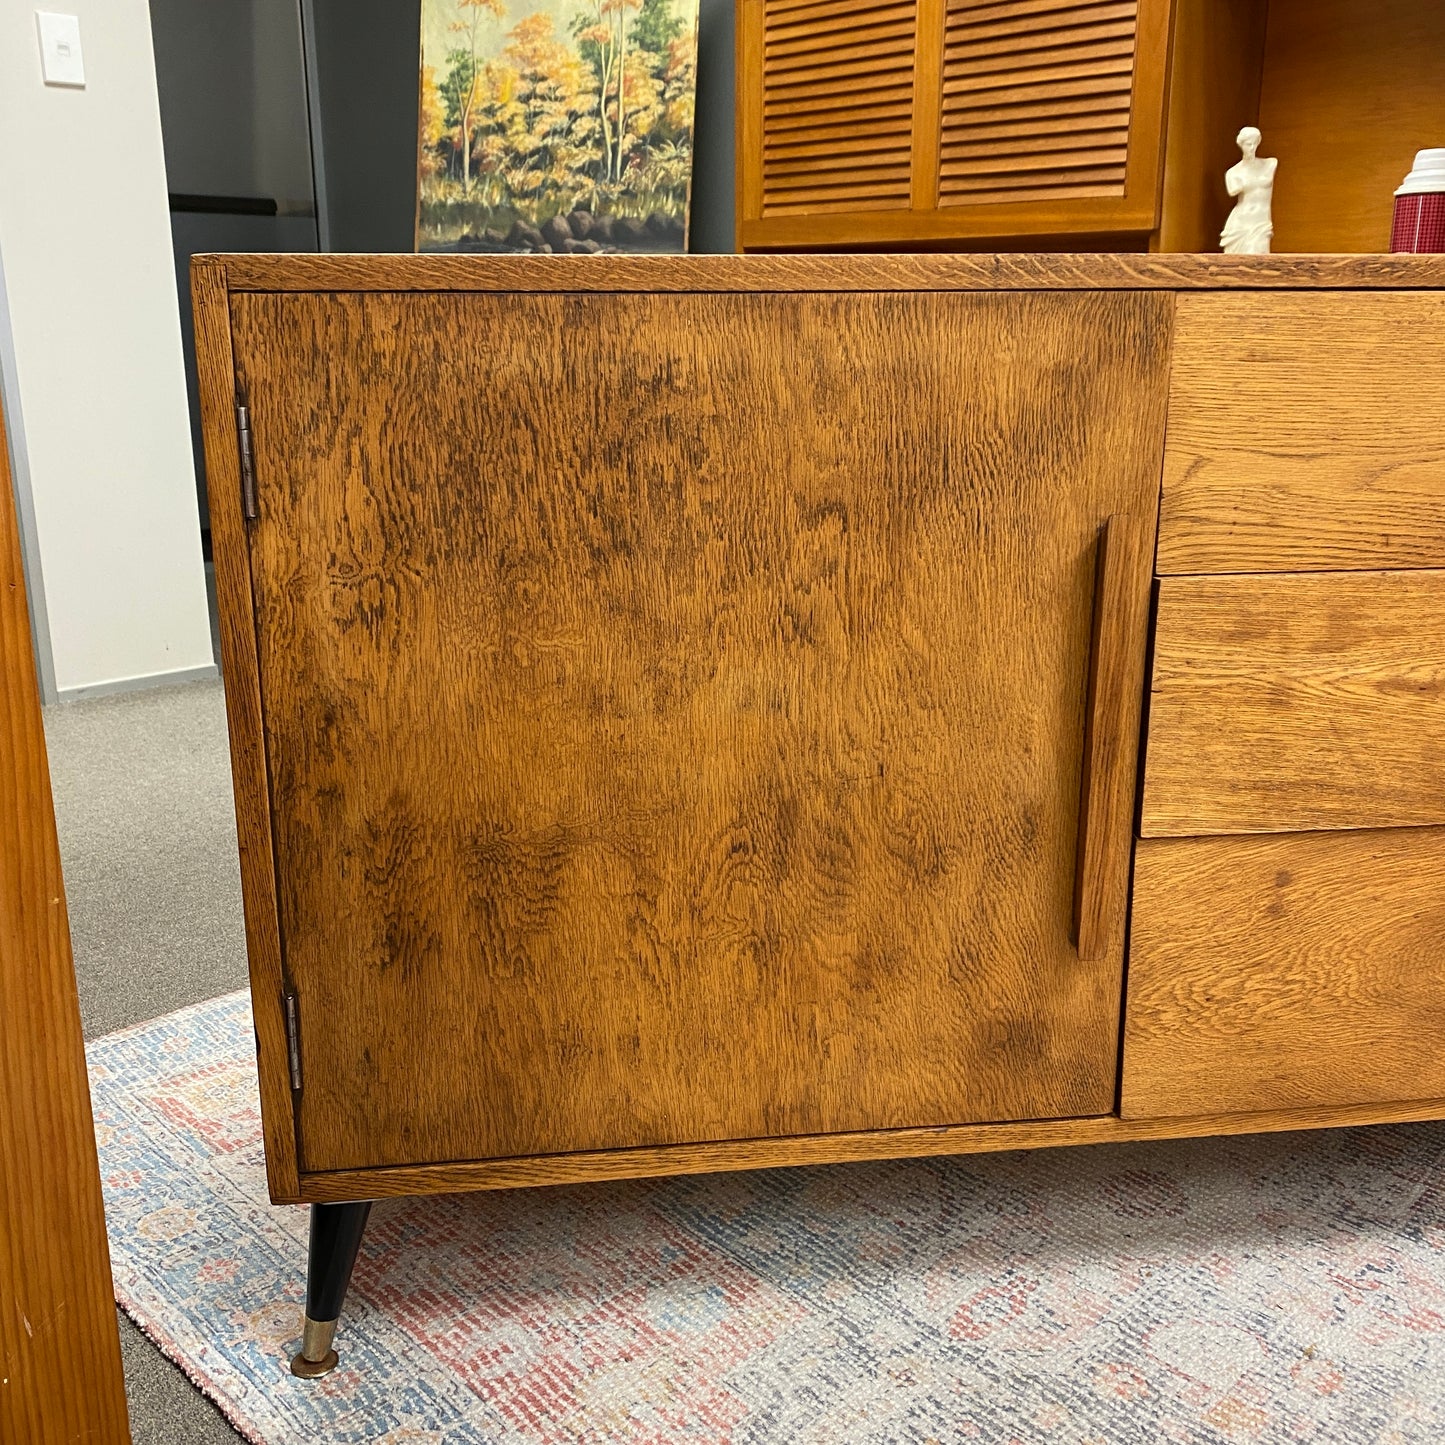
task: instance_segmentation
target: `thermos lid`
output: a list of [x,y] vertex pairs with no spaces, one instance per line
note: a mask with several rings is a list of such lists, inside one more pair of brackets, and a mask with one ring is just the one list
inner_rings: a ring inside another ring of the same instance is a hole
[[1415,157],[1413,168],[1394,195],[1400,195],[1445,192],[1445,147],[1419,150]]

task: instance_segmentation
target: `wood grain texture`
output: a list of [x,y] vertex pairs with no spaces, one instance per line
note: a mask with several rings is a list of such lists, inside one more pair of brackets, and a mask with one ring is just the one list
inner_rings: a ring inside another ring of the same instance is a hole
[[1445,571],[1164,578],[1159,593],[1141,828],[1144,837],[1445,824]]
[[[1094,1112],[1112,1104],[1123,921],[1095,963],[1080,963],[1070,936],[1094,537],[1104,515],[1148,527],[1160,459],[1170,300],[1157,296],[563,297],[250,295],[232,299],[237,366],[251,405],[262,503],[251,550],[286,959],[302,1011],[301,1152],[305,1170]],[[275,1084],[285,1062],[263,1036],[262,1065]]]
[[1445,293],[1333,295],[1181,296],[1178,303],[1157,566],[1161,574],[1445,566],[1445,385]]
[[1445,1099],[1303,1108],[1165,1118],[1135,1119],[1108,1115],[1079,1118],[737,1141],[420,1166],[383,1168],[302,1175],[301,1190],[307,1201],[334,1202],[433,1193],[556,1185],[609,1180],[1031,1149],[1399,1123],[1445,1118]]
[[1264,154],[1280,158],[1280,181],[1274,198],[1275,251],[1371,252],[1388,249],[1394,192],[1410,168],[1416,149],[1439,145],[1445,130],[1445,4],[1432,0],[1270,0],[1260,110]]
[[1225,220],[1233,204],[1223,185],[1224,172],[1240,158],[1235,138],[1240,128],[1258,122],[1268,0],[1174,0],[1170,71],[1159,226],[1149,249],[1164,252],[1216,252]]
[[1074,936],[1081,959],[1092,959],[1104,953],[1119,935],[1127,901],[1131,839],[1129,830],[1118,826],[1118,819],[1132,816],[1135,792],[1154,527],[1122,514],[1107,520],[1098,537],[1095,579],[1074,901]]
[[102,1198],[77,996],[4,425],[0,414],[0,756],[0,1055],[0,1440],[18,1445],[128,1445],[129,1436]]
[[[282,959],[264,733],[253,612],[251,568],[243,514],[235,412],[236,381],[232,353],[230,307],[224,263],[218,258],[197,258],[192,265],[192,297],[221,644],[251,989],[259,1058],[286,1060],[287,1040],[282,998],[286,988]],[[260,1092],[269,1190],[276,1203],[297,1198],[297,1151],[293,1100],[287,1071],[261,1067]]]
[[1048,254],[598,257],[400,255],[242,254],[200,258],[224,266],[231,291],[477,291],[586,293],[593,292],[800,292],[987,290],[1365,289],[1416,289],[1445,287],[1445,257],[1425,255],[1331,256],[1052,255]]
[[1121,1112],[1126,1118],[1394,1101],[1445,1094],[1445,833],[1434,828],[1140,842],[1135,869]]

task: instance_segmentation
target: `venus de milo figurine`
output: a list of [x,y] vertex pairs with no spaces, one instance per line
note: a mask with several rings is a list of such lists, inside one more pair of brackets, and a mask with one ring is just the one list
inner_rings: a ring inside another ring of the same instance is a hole
[[1240,130],[1236,139],[1244,157],[1226,172],[1225,183],[1229,195],[1240,197],[1225,223],[1221,238],[1222,251],[1227,254],[1269,254],[1273,228],[1271,210],[1272,194],[1277,158],[1259,158],[1256,153],[1261,140],[1261,132],[1252,125]]

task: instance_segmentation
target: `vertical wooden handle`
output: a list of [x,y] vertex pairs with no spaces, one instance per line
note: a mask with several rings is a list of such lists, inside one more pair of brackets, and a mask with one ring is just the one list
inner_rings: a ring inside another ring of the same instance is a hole
[[1128,518],[1113,515],[1100,528],[1097,544],[1076,866],[1073,924],[1074,939],[1080,959],[1096,958],[1115,935],[1126,890],[1136,758],[1146,611],[1141,605],[1148,570],[1146,529]]

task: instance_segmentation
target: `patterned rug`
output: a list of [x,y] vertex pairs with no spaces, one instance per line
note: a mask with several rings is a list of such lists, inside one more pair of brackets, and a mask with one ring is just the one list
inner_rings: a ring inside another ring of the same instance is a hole
[[253,1442],[552,1445],[556,1442],[798,1442],[994,1442],[998,1445],[1265,1442],[1391,1445],[1445,1441],[1445,1126],[1431,1125],[791,1170],[387,1202],[375,1209],[338,1338],[342,1367],[319,1382],[297,1382],[286,1370],[299,1331],[307,1214],[266,1201],[247,998],[241,993],[94,1042],[89,1051],[119,1302]]

